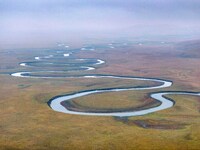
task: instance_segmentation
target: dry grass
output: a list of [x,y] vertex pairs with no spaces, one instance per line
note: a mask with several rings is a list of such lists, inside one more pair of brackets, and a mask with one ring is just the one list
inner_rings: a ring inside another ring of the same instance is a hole
[[159,102],[149,98],[147,93],[139,91],[128,91],[124,92],[119,92],[115,93],[111,92],[107,93],[95,94],[90,95],[79,98],[73,99],[72,101],[68,102],[71,106],[75,106],[75,108],[81,111],[90,111],[88,110],[98,111],[96,110],[103,111],[128,111],[139,110],[155,106],[160,104]]
[[[71,115],[55,112],[50,109],[46,103],[48,99],[56,95],[69,93],[76,91],[90,89],[97,87],[104,87],[92,81],[88,82],[87,80],[63,79],[52,80],[46,79],[35,79],[15,78],[8,75],[0,75],[0,112],[1,116],[0,127],[0,149],[79,149],[94,149],[92,150],[101,149],[168,149],[199,149],[200,145],[200,115],[199,111],[200,103],[200,99],[193,96],[169,96],[176,101],[175,107],[147,115],[135,117],[129,117],[130,121],[141,120],[154,120],[153,124],[159,124],[159,121],[166,120],[170,122],[175,122],[179,124],[186,124],[185,128],[176,130],[166,129],[142,128],[134,124],[126,124],[120,121],[117,121],[111,117],[98,117]],[[108,51],[105,55],[100,52],[91,52],[88,57],[98,57],[104,59],[108,62],[105,67],[93,72],[96,73],[102,73],[124,75],[144,76],[165,78],[173,80],[175,83],[173,87],[162,90],[185,90],[200,91],[198,76],[200,70],[196,69],[200,61],[199,59],[185,58],[177,58],[170,55],[166,58],[163,56],[167,51],[169,54],[177,52],[171,49],[155,47],[148,49],[145,47],[138,50],[135,48],[128,50],[124,54],[123,50]],[[131,104],[139,105],[141,101],[132,101],[132,97],[144,98],[143,92],[135,93],[130,92],[123,95],[116,93],[112,96],[105,94],[105,98],[99,106],[100,95],[97,96],[93,108],[97,103],[99,108],[107,105],[106,100],[113,104],[113,97],[120,102],[115,103],[115,107],[125,107]],[[11,56],[7,55],[1,67],[7,65],[14,67],[10,69],[3,69],[3,71],[11,71],[19,69],[13,66],[22,60],[13,58],[17,56]],[[88,96],[88,100],[76,100],[85,105],[91,106],[94,97]],[[156,56],[161,49],[163,54],[160,57]],[[5,60],[13,60],[12,64]],[[86,54],[82,53],[81,55],[86,57]],[[162,125],[167,122],[161,122]],[[100,81],[95,82],[100,84]],[[104,86],[109,84],[108,82]]]

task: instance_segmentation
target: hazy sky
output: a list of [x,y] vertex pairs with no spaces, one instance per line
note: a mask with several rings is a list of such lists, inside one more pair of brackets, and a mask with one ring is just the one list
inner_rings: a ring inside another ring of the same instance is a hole
[[158,35],[191,35],[198,38],[200,34],[200,0],[0,0],[0,46],[2,47],[10,45],[18,45],[22,46],[28,44],[43,44],[54,43],[58,41],[68,41],[86,37],[100,37],[104,38],[107,37],[116,38],[121,36],[134,37],[140,37]]

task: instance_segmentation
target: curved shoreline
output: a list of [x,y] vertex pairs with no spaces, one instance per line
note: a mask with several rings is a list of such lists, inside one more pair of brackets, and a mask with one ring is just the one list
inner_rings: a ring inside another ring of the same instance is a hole
[[[95,74],[80,75],[74,76],[62,75],[58,76],[42,75],[32,75],[35,73],[64,73],[76,71],[88,71],[96,69],[96,65],[100,65],[105,63],[105,61],[100,59],[94,59],[88,58],[90,59],[82,58],[84,59],[71,58],[67,61],[74,60],[79,60],[87,62],[56,63],[46,62],[39,62],[44,59],[54,58],[59,59],[52,55],[44,56],[40,57],[38,56],[33,58],[38,61],[30,62],[23,62],[18,65],[25,67],[42,67],[38,66],[30,65],[35,63],[39,64],[41,63],[49,65],[59,65],[63,67],[66,65],[72,65],[75,69],[64,71],[32,71],[18,72],[10,74],[10,75],[15,77],[34,78],[50,79],[69,78],[69,79],[74,78],[91,78],[89,79],[100,78],[125,79],[143,81],[148,81],[157,82],[161,84],[154,86],[135,87],[107,88],[80,91],[73,93],[65,95],[56,96],[50,99],[47,103],[54,111],[71,114],[83,115],[100,116],[109,116],[126,117],[143,115],[147,114],[166,109],[172,107],[175,103],[175,101],[165,96],[166,95],[178,94],[179,95],[189,95],[200,96],[200,92],[175,91],[168,91],[162,92],[150,93],[149,96],[155,100],[160,102],[161,104],[157,106],[152,107],[141,110],[126,111],[120,112],[115,111],[109,112],[109,110],[106,112],[94,112],[74,111],[70,110],[65,107],[61,104],[62,102],[72,100],[72,99],[88,95],[99,93],[111,92],[130,91],[157,89],[164,88],[172,86],[173,82],[168,80],[161,79],[155,78],[141,77],[113,75]],[[72,53],[63,52],[62,58],[70,57]],[[80,65],[82,66],[77,66]]]
[[161,103],[161,102],[153,100],[150,101],[146,103],[140,105],[134,106],[135,105],[130,105],[126,107],[118,108],[111,108],[113,107],[107,108],[96,108],[88,106],[80,105],[75,102],[73,101],[75,100],[68,100],[70,101],[65,101],[61,102],[61,105],[65,107],[67,109],[72,111],[81,112],[98,113],[108,113],[115,112],[113,113],[118,112],[129,112],[143,110],[148,108],[152,108],[160,105]]
[[150,97],[162,103],[158,106],[142,110],[137,111],[117,112],[107,112],[103,113],[87,112],[73,111],[69,110],[61,104],[64,101],[72,100],[72,99],[88,95],[98,93],[111,92],[115,92],[131,90],[136,90],[133,88],[129,88],[131,89],[125,89],[105,90],[93,90],[75,93],[67,95],[61,96],[57,96],[48,101],[48,105],[55,111],[70,114],[82,115],[95,116],[109,116],[124,117],[137,116],[149,114],[155,112],[169,108],[173,107],[175,103],[172,99],[165,97],[165,95],[185,95],[200,96],[200,93],[194,92],[185,92],[181,91],[175,92],[162,92],[152,93],[151,92]]
[[[126,91],[135,90],[145,90],[162,88],[169,87],[172,85],[172,82],[159,79],[143,78],[132,77],[128,77],[114,76],[84,76],[82,77],[91,78],[114,78],[127,79],[147,81],[151,81],[163,83],[161,85],[148,87],[139,87],[121,88],[117,88],[99,89],[83,91],[78,92],[67,95],[55,97],[50,100],[49,99],[48,105],[55,111],[71,114],[88,115],[107,116],[116,116],[120,117],[129,116],[142,115],[143,113],[143,111],[147,111],[151,109],[146,109],[142,111],[124,112],[120,112],[108,113],[109,112],[103,113],[95,113],[87,112],[89,113],[84,112],[80,112],[72,111],[67,109],[62,105],[60,104],[64,101],[70,100],[74,98],[78,98],[79,97],[97,93],[114,92]],[[161,105],[165,105],[166,101],[160,101],[164,104],[161,104],[160,106],[154,107],[156,108],[162,106]],[[162,108],[161,108],[156,111],[161,110],[162,110]],[[155,112],[154,110],[153,112]]]
[[[68,62],[60,62],[60,63],[44,61],[43,60],[56,57],[53,55],[49,55],[47,56],[40,57],[38,56],[33,58],[38,61],[36,61],[22,62],[18,64],[23,67],[54,67],[66,67],[70,70],[64,71],[37,71],[31,72],[33,71],[25,72],[18,72],[10,74],[11,75],[17,77],[25,77],[24,73],[25,74],[28,74],[42,72],[64,72],[81,71],[86,71],[95,70],[97,65],[101,65],[105,63],[105,61],[100,59],[88,58],[78,59],[74,58],[71,60],[75,61],[70,63]],[[61,58],[62,58],[66,57],[65,53],[64,53]],[[66,56],[68,57],[72,54],[70,52],[70,54]],[[37,64],[42,64],[42,66],[41,65],[37,66],[39,65]],[[45,77],[48,78],[50,77]],[[69,59],[68,60],[69,62]],[[83,62],[84,61],[86,62]],[[31,75],[30,76],[31,78]]]

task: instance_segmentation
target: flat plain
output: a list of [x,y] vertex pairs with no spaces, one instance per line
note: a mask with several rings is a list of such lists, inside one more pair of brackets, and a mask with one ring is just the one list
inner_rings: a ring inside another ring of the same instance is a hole
[[[175,101],[175,106],[169,109],[142,116],[125,118],[72,115],[56,112],[51,109],[46,103],[54,96],[72,93],[77,91],[104,88],[105,87],[124,87],[132,85],[139,86],[155,85],[157,83],[142,81],[128,81],[112,79],[69,79],[65,78],[57,79],[46,79],[20,78],[9,76],[12,72],[36,70],[38,68],[30,67],[24,68],[18,63],[34,60],[34,57],[40,55],[49,55],[51,52],[45,49],[40,49],[26,50],[21,49],[17,50],[0,50],[0,112],[1,116],[0,133],[0,149],[88,149],[171,149],[199,149],[200,145],[200,98],[193,96],[173,95],[167,96]],[[152,90],[138,91],[131,91],[90,95],[72,100],[70,103],[81,109],[89,110],[121,110],[129,108],[138,109],[142,109],[160,104],[149,97],[149,93],[160,91],[183,91],[200,92],[200,41],[196,41],[186,41],[177,43],[144,45],[133,45],[126,48],[104,49],[97,51],[81,51],[75,55],[78,58],[98,58],[105,60],[105,64],[90,72],[92,74],[102,74],[115,75],[159,78],[173,81],[173,86],[168,88]]]

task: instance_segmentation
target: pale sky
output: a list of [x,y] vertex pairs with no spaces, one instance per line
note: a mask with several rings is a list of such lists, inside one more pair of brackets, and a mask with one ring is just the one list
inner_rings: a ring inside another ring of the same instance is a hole
[[18,45],[22,47],[27,44],[36,44],[39,46],[43,44],[47,45],[61,41],[71,41],[83,38],[93,38],[97,37],[104,38],[116,38],[121,36],[130,37],[138,37],[168,35],[178,35],[176,36],[187,35],[189,37],[200,38],[200,0],[0,0],[0,48],[10,45],[16,46]]

